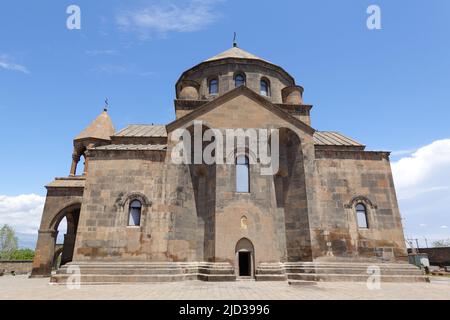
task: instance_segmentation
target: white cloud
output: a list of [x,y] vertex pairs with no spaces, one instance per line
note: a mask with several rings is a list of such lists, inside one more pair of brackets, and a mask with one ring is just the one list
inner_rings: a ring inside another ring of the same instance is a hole
[[7,55],[4,54],[0,55],[0,69],[4,69],[10,71],[22,72],[23,73],[28,74],[30,73],[28,69],[25,66],[12,62],[12,59]]
[[397,189],[400,197],[405,196],[413,195],[426,192],[431,192],[450,188],[450,139],[438,140],[417,150],[410,156],[402,158],[396,162],[392,162],[392,168]]
[[[40,196],[33,194],[26,194],[28,195],[10,196],[0,195],[0,226],[7,224],[13,227],[19,240],[19,247],[28,248],[34,249],[36,244],[37,236],[43,211],[45,201],[45,197]],[[65,234],[67,229],[67,223],[65,217],[61,222],[58,228],[59,231],[58,236],[57,243],[63,243]]]
[[422,238],[426,237],[435,240],[449,238],[450,234],[446,226],[450,225],[450,139],[442,139],[422,147],[411,154],[396,161],[392,162],[392,169],[402,217],[404,218],[404,226],[406,230],[406,235]]
[[92,70],[98,73],[106,74],[111,75],[119,74],[122,75],[129,75],[145,77],[150,77],[155,75],[157,73],[150,71],[144,71],[134,65],[106,64],[101,65],[97,66]]
[[142,8],[131,10],[126,10],[119,13],[116,20],[121,30],[138,32],[141,39],[147,39],[154,35],[163,36],[171,32],[191,32],[198,31],[217,20],[217,14],[214,9],[215,5],[221,0],[189,0],[181,2],[165,1],[148,5]]
[[27,194],[29,195],[10,196],[0,195],[0,225],[7,224],[13,227],[17,233],[24,234],[33,235],[37,234],[43,210],[45,199],[44,197],[33,194]]

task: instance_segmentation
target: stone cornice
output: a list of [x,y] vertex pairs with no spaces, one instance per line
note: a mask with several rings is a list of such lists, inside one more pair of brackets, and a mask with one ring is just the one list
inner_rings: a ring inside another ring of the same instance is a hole
[[313,107],[313,105],[303,105],[285,104],[274,104],[278,107],[289,113],[293,114],[306,115],[310,115],[310,111]]
[[46,189],[59,188],[66,188],[75,189],[79,188],[83,189],[85,187],[85,183],[86,177],[84,176],[75,176],[73,177],[65,177],[55,178],[55,180],[45,186]]
[[318,148],[316,148],[315,153],[315,157],[317,160],[324,159],[340,159],[363,160],[370,160],[379,161],[384,160],[389,161],[390,152],[379,151],[375,151],[341,150],[321,150]]
[[168,133],[195,119],[205,113],[240,95],[245,95],[257,102],[263,107],[276,114],[281,118],[311,135],[313,135],[316,130],[311,127],[302,121],[294,117],[288,112],[275,105],[266,99],[245,86],[241,86],[232,90],[205,104],[188,114],[170,123],[166,127]]
[[176,99],[174,102],[175,110],[193,110],[209,102],[211,100],[187,100]]

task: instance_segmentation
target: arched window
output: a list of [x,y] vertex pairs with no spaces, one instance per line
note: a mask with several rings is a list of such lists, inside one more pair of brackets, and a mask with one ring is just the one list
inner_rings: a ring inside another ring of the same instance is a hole
[[249,169],[250,169],[249,165],[249,161],[248,157],[244,155],[241,155],[236,158],[236,191],[242,193],[246,193],[250,192],[250,185],[249,180],[250,176]]
[[356,210],[358,227],[362,229],[366,229],[369,228],[367,216],[367,210],[365,205],[360,203],[356,205]]
[[239,87],[245,85],[246,79],[245,81],[245,76],[242,74],[237,74],[235,77],[235,87]]
[[139,200],[135,200],[130,203],[129,212],[129,221],[128,225],[131,226],[140,226],[141,217],[142,205],[140,201]]
[[218,79],[211,79],[209,82],[209,94],[213,95],[218,94]]
[[260,94],[264,96],[270,96],[270,86],[268,80],[262,79],[260,82]]

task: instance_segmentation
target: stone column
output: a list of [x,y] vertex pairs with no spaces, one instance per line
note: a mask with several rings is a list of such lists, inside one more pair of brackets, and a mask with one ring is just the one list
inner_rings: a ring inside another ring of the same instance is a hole
[[72,261],[73,257],[75,243],[76,235],[74,234],[66,234],[64,237],[63,252],[62,250],[61,261],[61,266],[62,266]]
[[75,176],[76,174],[76,172],[77,166],[80,160],[81,156],[79,154],[74,152],[72,156],[72,163],[70,172],[70,176]]
[[37,245],[34,259],[33,264],[32,272],[30,277],[50,277],[52,269],[56,241],[57,231],[51,230],[39,230]]
[[88,145],[87,149],[84,154],[85,163],[84,166],[84,172],[83,174],[84,176],[87,175],[88,171],[89,157],[89,149],[96,147],[94,146],[96,145],[92,143]]

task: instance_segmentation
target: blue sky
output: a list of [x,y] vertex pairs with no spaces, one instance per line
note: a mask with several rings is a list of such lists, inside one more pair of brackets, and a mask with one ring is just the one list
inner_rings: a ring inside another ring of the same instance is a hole
[[[133,123],[167,123],[174,118],[173,104],[175,83],[181,73],[199,62],[231,47],[233,32],[238,32],[238,44],[241,48],[282,66],[305,88],[304,102],[314,105],[312,123],[315,129],[339,131],[367,145],[368,149],[393,151],[394,171],[400,190],[400,203],[408,234],[433,238],[449,237],[450,213],[445,204],[450,204],[450,156],[431,168],[422,168],[430,156],[428,152],[417,153],[421,150],[447,155],[450,135],[450,40],[450,2],[445,0],[413,1],[358,0],[270,1],[207,0],[131,1],[105,0],[39,1],[2,1],[0,8],[0,134],[3,138],[3,155],[0,159],[0,222],[6,221],[11,211],[7,205],[14,203],[15,212],[40,216],[37,197],[26,200],[17,197],[27,195],[45,196],[44,185],[56,177],[69,174],[73,138],[101,112],[105,96],[110,100],[110,114],[117,130]],[[371,3],[381,7],[382,30],[369,30],[366,26],[367,8]],[[81,8],[81,30],[67,30],[66,25],[66,8],[74,3]],[[412,182],[407,179],[412,173],[401,169],[409,166],[412,171],[436,170]],[[427,211],[429,203],[439,208]],[[424,209],[415,214],[419,205]]]

